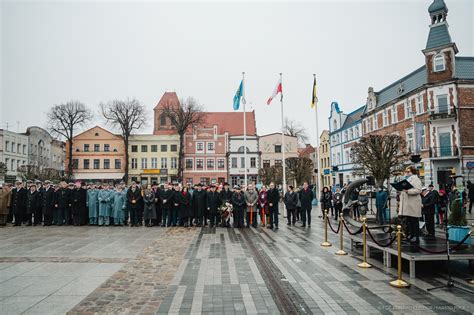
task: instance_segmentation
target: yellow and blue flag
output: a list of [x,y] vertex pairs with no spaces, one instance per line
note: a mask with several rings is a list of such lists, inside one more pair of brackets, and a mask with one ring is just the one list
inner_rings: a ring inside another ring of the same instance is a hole
[[242,80],[237,90],[233,100],[233,108],[234,110],[238,110],[239,109],[241,100],[242,100],[242,103],[245,104],[245,100],[244,85],[244,81]]

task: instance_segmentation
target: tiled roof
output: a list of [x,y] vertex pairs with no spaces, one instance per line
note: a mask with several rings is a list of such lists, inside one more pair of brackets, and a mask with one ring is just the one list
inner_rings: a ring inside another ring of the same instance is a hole
[[[230,136],[243,135],[243,112],[207,112],[205,118],[205,122],[199,127],[210,128],[215,125],[219,126],[218,127],[218,133],[221,134],[227,132]],[[255,112],[251,111],[252,112],[246,112],[246,123],[247,135],[257,135],[256,129]]]
[[455,74],[458,79],[474,79],[474,57],[456,57],[455,60]]
[[169,104],[173,106],[178,106],[179,104],[179,100],[177,96],[176,92],[165,92],[158,103],[155,107],[154,110],[161,108]]
[[396,99],[405,95],[422,86],[427,83],[427,79],[426,66],[424,65],[406,76],[395,82],[378,92],[376,92],[377,98],[377,107],[382,106]]
[[430,49],[438,47],[441,47],[452,43],[451,38],[448,31],[448,27],[446,23],[438,23],[440,24],[435,24],[431,26],[426,46],[426,49]]
[[309,145],[305,146],[307,147],[302,148],[298,148],[298,155],[301,157],[305,157],[309,158],[311,153],[313,153],[315,152],[315,148],[313,146]]
[[348,114],[344,123],[341,129],[344,129],[350,127],[360,121],[361,121],[361,118],[365,110],[366,105],[363,105],[363,106]]

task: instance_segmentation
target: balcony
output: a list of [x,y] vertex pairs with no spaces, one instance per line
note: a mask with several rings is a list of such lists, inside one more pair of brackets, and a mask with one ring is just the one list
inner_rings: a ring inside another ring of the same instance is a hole
[[438,147],[431,147],[430,150],[430,158],[435,159],[446,159],[457,158],[459,155],[459,151],[457,146],[442,146]]
[[430,111],[430,121],[446,119],[456,119],[456,113],[455,109],[450,108],[447,104],[443,106],[438,106],[431,110]]

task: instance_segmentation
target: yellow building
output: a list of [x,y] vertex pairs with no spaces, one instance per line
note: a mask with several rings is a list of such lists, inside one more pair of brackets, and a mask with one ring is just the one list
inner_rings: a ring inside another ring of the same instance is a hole
[[331,183],[331,174],[330,151],[329,131],[325,130],[321,133],[320,140],[319,154],[320,162],[321,172],[319,172],[321,177],[321,185],[330,187]]
[[139,183],[146,184],[155,182],[160,183],[164,183],[177,180],[179,147],[179,139],[178,135],[148,135],[134,135],[130,137],[129,148],[129,177],[130,181],[135,181]]

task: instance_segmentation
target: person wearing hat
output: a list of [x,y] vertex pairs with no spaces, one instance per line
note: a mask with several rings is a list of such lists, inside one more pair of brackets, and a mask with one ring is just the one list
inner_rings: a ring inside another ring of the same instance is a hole
[[[210,190],[207,194],[206,200],[208,213],[208,216],[210,220],[210,227],[212,227],[217,226],[218,222],[218,210],[221,205],[220,197],[218,193],[216,191],[216,186],[211,184],[210,189]],[[206,224],[205,217],[204,220],[203,226],[207,225]]]
[[232,199],[233,210],[234,224],[234,228],[243,228],[244,226],[244,211],[246,205],[245,200],[245,198],[241,190],[240,186],[236,185],[233,192]]
[[143,191],[143,197],[144,207],[143,216],[145,223],[146,227],[152,227],[153,225],[153,220],[156,220],[155,194],[150,184],[149,183]]
[[97,225],[98,223],[98,206],[99,208],[98,196],[99,190],[96,185],[92,183],[90,186],[89,190],[87,192],[86,205],[88,209],[88,215],[89,225]]
[[44,226],[49,226],[52,224],[54,207],[54,190],[49,180],[45,180],[41,195],[41,208],[43,215],[43,222]]
[[[64,224],[69,224],[67,216],[69,213],[69,209],[71,202],[71,191],[68,187],[68,184],[64,181],[60,182],[60,187],[57,191],[55,195],[55,209],[56,215],[55,217],[57,226],[61,226]],[[53,216],[54,218],[54,213]]]
[[85,224],[86,220],[85,215],[87,212],[87,191],[83,187],[82,183],[79,181],[75,182],[75,187],[72,191],[72,204],[73,226],[79,226]]
[[0,186],[0,226],[5,226],[8,218],[11,199],[11,188],[9,184],[4,183],[4,184]]
[[99,208],[99,212],[98,225],[101,226],[109,226],[110,224],[110,219],[112,210],[113,198],[113,191],[110,190],[110,187],[108,183],[104,183],[104,187],[98,194]]
[[195,190],[194,191],[192,199],[193,212],[193,216],[196,220],[195,224],[199,227],[204,225],[202,224],[205,224],[206,216],[205,216],[207,205],[207,193],[206,191],[202,189],[202,184],[198,183]]
[[257,227],[257,206],[256,206],[258,199],[258,194],[253,185],[249,184],[246,191],[245,190],[244,196],[247,207],[246,208],[246,215],[247,227],[250,227],[250,222],[252,222],[252,227]]
[[171,210],[171,226],[177,226],[179,222],[177,221],[182,218],[178,217],[180,207],[181,195],[181,187],[178,182],[174,184],[173,198],[173,202]]
[[160,197],[161,192],[159,191],[161,190],[157,182],[153,182],[152,185],[152,189],[154,193],[155,197],[154,200],[156,215],[156,219],[152,220],[152,224],[155,226],[161,226],[162,218],[162,207]]
[[27,226],[41,224],[42,217],[41,219],[40,202],[40,198],[38,190],[37,192],[37,187],[35,183],[31,183],[27,195],[26,210],[27,222]]
[[161,226],[163,227],[167,227],[171,226],[171,209],[173,201],[173,194],[172,187],[170,183],[165,183],[164,188],[159,191],[159,195],[161,203],[162,215]]
[[123,186],[117,183],[115,191],[113,193],[113,202],[112,213],[113,221],[115,226],[123,226],[125,223],[125,211],[127,202],[126,195],[125,191],[123,190]]
[[19,181],[16,182],[16,187],[12,189],[11,204],[10,208],[13,215],[14,226],[20,226],[24,221],[26,217],[26,208],[27,190],[23,187],[23,183]]
[[135,181],[132,181],[132,186],[128,189],[127,194],[127,199],[130,209],[130,226],[138,226],[140,222],[139,221],[139,217],[138,215],[141,210],[141,202],[142,198],[141,189],[140,189]]

